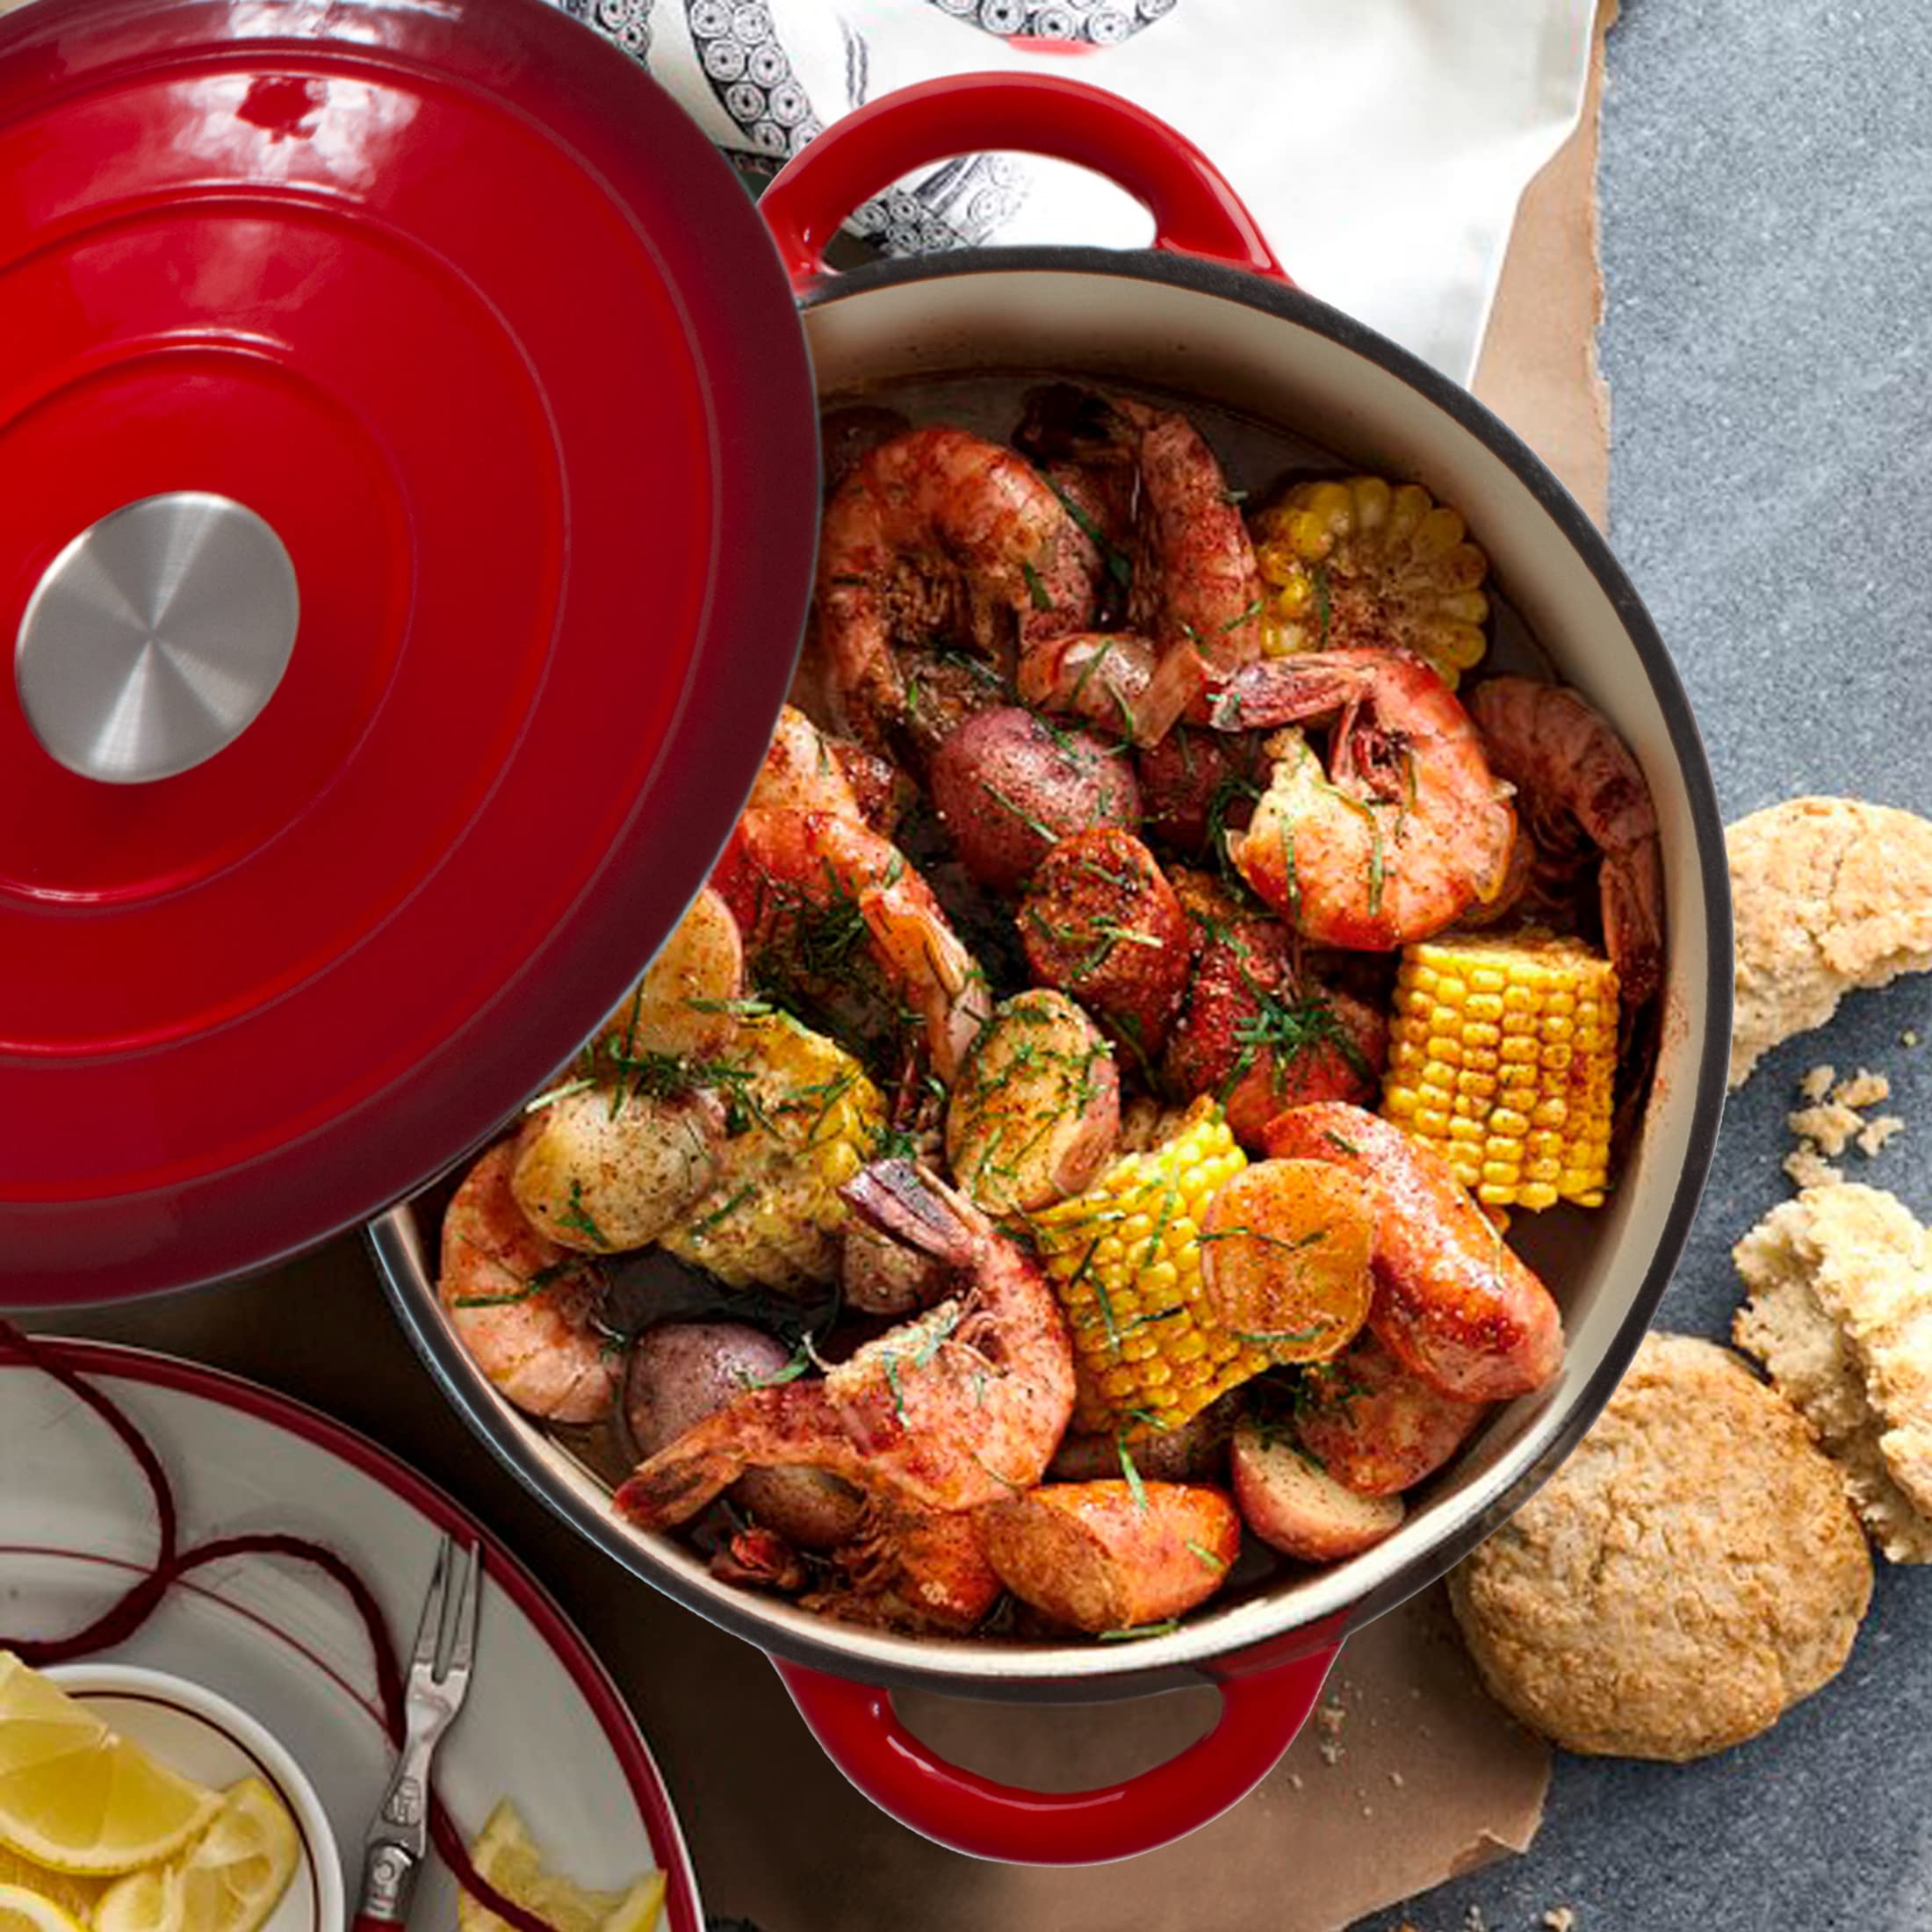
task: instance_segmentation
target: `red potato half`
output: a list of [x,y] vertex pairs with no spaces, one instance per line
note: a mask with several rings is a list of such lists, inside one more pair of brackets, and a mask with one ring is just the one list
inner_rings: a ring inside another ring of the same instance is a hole
[[1403,1367],[1373,1334],[1365,1334],[1333,1361],[1306,1371],[1294,1415],[1294,1431],[1304,1450],[1334,1479],[1359,1496],[1375,1496],[1396,1494],[1413,1487],[1446,1462],[1472,1432],[1490,1405],[1448,1396]]
[[1356,1107],[1327,1102],[1293,1108],[1271,1122],[1263,1139],[1270,1156],[1332,1161],[1370,1182],[1377,1204],[1376,1292],[1368,1323],[1398,1360],[1443,1393],[1469,1401],[1503,1400],[1531,1393],[1555,1376],[1562,1363],[1564,1343],[1561,1313],[1543,1282],[1512,1251],[1439,1155],[1395,1126]]
[[1358,1554],[1390,1536],[1403,1520],[1404,1506],[1398,1496],[1360,1496],[1316,1466],[1286,1434],[1250,1421],[1236,1430],[1230,1453],[1234,1491],[1243,1521],[1264,1541],[1281,1553],[1308,1562],[1333,1562]]
[[[791,1352],[776,1338],[748,1324],[731,1322],[663,1323],[645,1330],[633,1347],[624,1394],[625,1420],[638,1459],[648,1458],[749,1388],[783,1376],[792,1361]],[[732,1487],[731,1498],[761,1525],[797,1547],[824,1550],[848,1541],[857,1530],[864,1503],[858,1491],[837,1477],[811,1468],[753,1469]]]
[[968,872],[996,891],[1011,891],[1023,883],[1058,840],[1103,825],[1130,829],[1140,821],[1139,793],[1129,758],[1117,746],[1090,732],[1050,725],[1023,708],[1006,707],[978,712],[950,733],[931,759],[930,781],[934,802]]
[[996,1574],[1013,1596],[1061,1623],[1092,1633],[1119,1630],[1180,1616],[1219,1590],[1240,1550],[1240,1518],[1225,1492],[1210,1487],[1121,1480],[1048,1485],[982,1506],[976,1516],[983,1548]]
[[945,1124],[946,1157],[954,1177],[977,1204],[996,1214],[1035,1210],[1080,1191],[1096,1176],[1114,1151],[1119,1134],[1119,1079],[1110,1048],[1077,1002],[1056,991],[1038,987],[1003,1002],[983,1027],[948,1099]]

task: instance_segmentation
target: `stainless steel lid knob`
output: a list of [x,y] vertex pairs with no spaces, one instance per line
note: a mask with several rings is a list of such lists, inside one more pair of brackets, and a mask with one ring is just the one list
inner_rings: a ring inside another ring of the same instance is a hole
[[299,588],[288,552],[270,524],[244,505],[220,495],[184,490],[141,499],[103,517],[70,542],[46,572],[25,608],[15,648],[15,680],[26,719],[49,755],[76,773],[108,782],[135,783],[170,777],[204,762],[234,741],[256,717],[278,686],[289,662],[299,622]]

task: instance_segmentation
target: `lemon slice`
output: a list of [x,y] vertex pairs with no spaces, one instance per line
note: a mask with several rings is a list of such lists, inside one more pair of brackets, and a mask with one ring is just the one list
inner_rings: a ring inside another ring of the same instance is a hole
[[666,1874],[661,1871],[655,1871],[638,1880],[603,1921],[598,1932],[653,1932],[662,1910],[666,1890]]
[[[640,1878],[627,1892],[593,1891],[545,1869],[542,1856],[513,1805],[504,1799],[493,1810],[472,1850],[472,1862],[482,1877],[506,1896],[540,1916],[558,1932],[652,1932],[660,1916],[664,1892],[664,1873],[655,1871]],[[463,1892],[457,1906],[459,1932],[508,1932],[504,1921]]]
[[298,1830],[281,1800],[262,1779],[249,1777],[223,1793],[219,1810],[203,1835],[168,1864],[142,1870],[117,1881],[101,1898],[93,1914],[94,1932],[255,1932],[278,1906],[298,1866],[301,1847]]
[[90,1922],[94,1907],[104,1890],[113,1881],[105,1878],[59,1872],[38,1864],[0,1843],[0,1885],[21,1887],[52,1901],[72,1917],[85,1924]]
[[216,1794],[155,1763],[136,1746],[120,1738],[87,1708],[7,1653],[0,1652],[0,1841],[38,1863],[64,1872],[119,1874],[169,1857],[205,1825],[220,1803]]
[[20,1885],[0,1883],[0,1932],[85,1932],[80,1923],[49,1899]]

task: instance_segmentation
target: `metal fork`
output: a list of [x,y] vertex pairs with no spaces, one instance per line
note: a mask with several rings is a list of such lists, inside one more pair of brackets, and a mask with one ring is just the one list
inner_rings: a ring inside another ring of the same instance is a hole
[[[441,1544],[422,1609],[407,1677],[405,1736],[390,1784],[365,1839],[363,1885],[354,1932],[405,1923],[418,1873],[427,1856],[430,1763],[438,1743],[463,1703],[472,1676],[480,1592],[483,1550],[476,1544],[461,1554],[447,1534]],[[451,1569],[465,1556],[467,1561],[451,1607]]]

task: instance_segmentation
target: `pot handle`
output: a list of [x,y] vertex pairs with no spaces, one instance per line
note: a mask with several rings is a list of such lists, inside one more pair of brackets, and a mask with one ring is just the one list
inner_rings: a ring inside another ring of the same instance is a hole
[[1309,1716],[1340,1647],[1330,1645],[1281,1664],[1217,1683],[1223,1709],[1213,1729],[1178,1755],[1125,1782],[1083,1792],[1047,1794],[1001,1784],[941,1759],[900,1722],[887,1690],[774,1657],[774,1666],[825,1755],[859,1791],[891,1818],[950,1849],[981,1858],[1020,1864],[1071,1866],[1126,1859],[1161,1848],[1204,1826],[1244,1798],[1276,1763]]
[[801,291],[825,271],[822,249],[852,211],[914,169],[969,151],[1025,151],[1086,166],[1135,196],[1155,217],[1157,249],[1207,258],[1288,281],[1251,216],[1227,180],[1200,150],[1165,122],[1129,101],[1084,83],[1045,74],[970,74],[940,77],[890,93],[835,122],[783,168],[761,196],[761,209],[796,289]]

